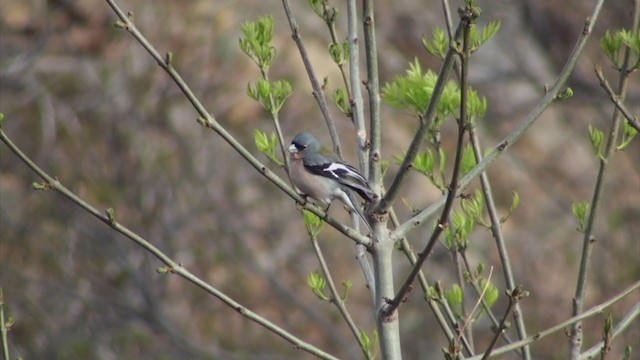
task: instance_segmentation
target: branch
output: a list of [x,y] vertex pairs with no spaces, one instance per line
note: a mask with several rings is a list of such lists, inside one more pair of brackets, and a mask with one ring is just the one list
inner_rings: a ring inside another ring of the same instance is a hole
[[363,21],[367,75],[366,87],[368,91],[370,126],[369,181],[372,186],[375,193],[381,195],[382,179],[382,174],[380,161],[382,158],[381,150],[382,134],[382,122],[380,112],[381,99],[380,92],[377,47],[375,33],[375,21],[373,0],[363,0]]
[[315,252],[328,285],[332,297],[331,302],[335,304],[341,314],[352,332],[364,354],[367,359],[371,358],[369,353],[360,335],[360,331],[351,316],[346,307],[345,303],[341,297],[336,287],[329,269],[327,265],[322,251],[317,240],[317,236],[310,235],[311,241]]
[[190,272],[179,263],[175,261],[148,241],[117,221],[112,210],[108,209],[105,215],[67,188],[40,168],[15,145],[6,135],[4,131],[0,130],[0,139],[32,170],[45,181],[43,189],[53,189],[92,215],[129,239],[153,255],[167,266],[157,270],[161,272],[168,272],[176,274],[217,298],[246,318],[264,327],[301,349],[319,357],[327,359],[335,359],[335,357],[304,341],[240,304],[219,290]]
[[461,90],[460,119],[458,119],[458,132],[456,153],[453,167],[453,171],[449,185],[444,208],[437,224],[423,250],[419,253],[415,264],[402,286],[393,299],[383,309],[383,314],[388,315],[397,309],[403,301],[412,287],[416,277],[420,271],[422,264],[426,261],[439,237],[446,227],[457,191],[463,148],[464,136],[468,122],[467,113],[467,90],[468,60],[470,45],[470,36],[471,26],[477,16],[468,5],[460,14],[463,31],[463,48],[460,54],[462,68],[461,77]]
[[[554,85],[550,88],[538,103],[531,111],[525,120],[510,134],[496,146],[492,152],[491,152],[466,175],[461,179],[458,190],[462,191],[470,185],[471,181],[485,171],[492,162],[496,160],[503,151],[508,149],[520,139],[525,134],[528,129],[555,100],[562,89],[568,78],[571,74],[580,55],[591,34],[600,13],[604,0],[598,0],[594,7],[592,12],[585,22],[585,26],[578,39],[563,69],[559,74]],[[401,238],[413,229],[419,226],[436,213],[444,204],[447,198],[443,196],[432,205],[413,217],[393,231],[391,235],[392,239],[396,240]]]
[[356,0],[348,0],[347,4],[349,59],[349,76],[351,88],[351,97],[349,100],[351,107],[352,119],[356,129],[356,138],[358,146],[358,155],[361,174],[368,175],[367,146],[367,134],[364,120],[363,105],[363,101],[361,87],[361,80],[359,66],[359,54],[358,31]]
[[502,333],[506,330],[507,326],[507,320],[510,316],[516,305],[522,297],[527,296],[528,293],[518,286],[514,289],[507,291],[507,295],[509,299],[508,305],[498,327],[495,329],[495,333],[487,349],[482,356],[482,360],[488,359],[498,339]]
[[9,353],[9,349],[7,333],[8,333],[9,327],[4,317],[4,296],[1,286],[0,289],[0,333],[2,345],[3,355],[5,360],[10,360]]
[[[607,166],[616,146],[621,120],[617,107],[614,113],[603,155],[599,160],[599,167],[595,185],[589,209],[590,209],[583,237],[582,251],[572,308],[572,315],[577,315],[582,312],[584,305],[584,299],[586,292],[588,272],[592,250],[595,239],[593,235],[596,216],[597,216],[604,185]],[[580,360],[583,337],[583,330],[581,322],[577,322],[572,326],[569,339],[569,350],[571,360]],[[625,47],[623,63],[619,71],[618,96],[622,102],[625,96],[628,83],[629,75],[627,71],[630,63],[631,51],[630,47]],[[633,18],[632,33],[637,32],[639,24],[640,14],[640,0],[635,0],[635,4]]]
[[[502,232],[501,222],[496,207],[491,187],[487,173],[483,171],[480,175],[481,188],[487,210],[491,224],[491,232],[494,238],[502,266],[505,283],[507,289],[514,289],[516,285],[512,269],[509,255]],[[515,307],[513,312],[516,323],[516,329],[519,339],[525,339],[527,335],[521,308],[519,302],[515,302]],[[482,162],[482,150],[475,128],[472,126],[469,131],[469,136],[477,163]],[[522,356],[526,360],[532,359],[529,347],[525,346]]]
[[320,84],[318,81],[310,61],[308,54],[301,36],[299,30],[298,26],[292,11],[290,1],[288,0],[282,0],[283,7],[292,32],[292,37],[299,51],[313,90],[313,95],[316,100],[317,101],[334,145],[334,152],[342,159],[342,150],[338,134],[334,123],[329,111],[325,96]]
[[623,103],[620,98],[613,90],[603,74],[600,66],[596,65],[595,68],[595,72],[600,82],[601,87],[605,90],[614,104],[627,120],[631,126],[640,132],[640,123],[637,117],[633,116]]
[[[600,304],[595,306],[579,315],[570,318],[547,329],[537,333],[527,338],[502,347],[498,348],[491,353],[491,357],[495,357],[523,347],[523,346],[531,344],[545,337],[558,331],[563,330],[568,326],[597,315],[602,314],[604,310],[634,291],[640,288],[640,281],[637,281],[621,292],[616,295],[612,298]],[[467,359],[468,360],[478,360],[482,359],[482,355],[478,355]]]
[[371,242],[370,238],[332,218],[318,207],[308,202],[303,198],[293,189],[265,165],[256,158],[222,126],[216,120],[204,107],[169,61],[171,57],[168,55],[166,60],[161,57],[159,53],[147,40],[134,25],[132,12],[127,15],[117,6],[114,0],[105,0],[114,11],[120,19],[116,25],[126,30],[145,48],[158,64],[176,83],[200,115],[198,122],[202,125],[213,130],[217,133],[252,166],[261,174],[269,180],[295,201],[356,242],[356,243],[368,246]]
[[[637,302],[627,314],[615,327],[611,335],[611,340],[620,335],[628,326],[632,324],[634,320],[640,316],[640,302]],[[586,360],[592,359],[597,354],[601,351],[601,349],[604,344],[604,340],[602,340],[583,353],[582,352],[581,359]]]
[[[397,196],[401,185],[412,166],[413,162],[418,154],[421,144],[428,129],[436,115],[437,107],[453,66],[456,52],[452,42],[446,55],[442,66],[428,106],[425,112],[420,118],[420,124],[405,156],[401,165],[388,190],[380,202],[373,211],[381,213],[387,212],[390,207]],[[462,31],[462,22],[460,22],[456,31],[456,39]],[[399,235],[397,238],[403,237]]]

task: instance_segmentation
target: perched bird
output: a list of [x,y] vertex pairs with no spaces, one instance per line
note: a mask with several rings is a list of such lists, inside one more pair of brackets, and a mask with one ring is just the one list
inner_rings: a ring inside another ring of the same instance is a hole
[[363,176],[353,167],[343,162],[323,148],[311,133],[301,132],[294,137],[289,148],[290,158],[289,174],[293,183],[301,192],[315,200],[328,207],[335,197],[346,205],[349,209],[356,212],[363,220],[370,230],[370,227],[359,208],[351,200],[346,190],[352,190],[356,192],[367,202],[373,202],[376,196]]

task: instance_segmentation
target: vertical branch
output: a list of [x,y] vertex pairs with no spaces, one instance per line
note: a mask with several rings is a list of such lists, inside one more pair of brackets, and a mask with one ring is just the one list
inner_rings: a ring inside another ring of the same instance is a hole
[[365,356],[365,358],[370,359],[370,355],[360,336],[360,331],[348,311],[345,304],[338,291],[333,280],[333,278],[326,263],[323,253],[317,241],[317,236],[310,235],[312,244],[315,252],[328,285],[332,297],[330,302],[334,303],[343,317],[357,341]]
[[[507,289],[513,289],[516,285],[509,256],[503,235],[499,216],[497,212],[492,190],[487,173],[484,170],[480,175],[481,188],[487,210],[491,224],[491,231],[494,238],[502,266],[503,274]],[[513,313],[516,324],[516,330],[520,340],[525,339],[527,335],[521,308],[519,302],[516,302]],[[475,155],[476,163],[482,162],[482,151],[478,137],[474,127],[469,128],[469,138]],[[527,360],[531,359],[530,347],[527,344],[523,349],[523,358]]]
[[[612,116],[612,121],[606,143],[604,153],[599,162],[599,168],[592,198],[590,205],[590,210],[584,233],[581,259],[577,281],[575,294],[573,299],[572,314],[574,316],[581,314],[584,307],[584,301],[587,285],[588,269],[592,250],[592,246],[596,240],[593,234],[595,219],[598,214],[599,207],[608,164],[616,145],[620,126],[622,118],[619,108],[615,107]],[[580,358],[583,336],[582,323],[579,321],[572,325],[569,342],[570,356],[571,360],[579,360]],[[631,52],[629,48],[625,47],[623,62],[619,70],[618,97],[622,102],[625,98],[628,82],[629,74],[627,70],[630,64]],[[640,13],[640,0],[635,0],[632,28],[632,33],[638,32]]]
[[375,193],[380,194],[382,190],[382,175],[380,162],[381,158],[382,126],[380,112],[380,103],[381,105],[378,65],[377,46],[375,36],[375,26],[374,7],[373,0],[363,0],[363,21],[367,75],[367,85],[369,104],[370,126],[370,136],[369,181]]
[[[428,106],[424,114],[420,118],[420,123],[418,128],[396,175],[384,196],[376,207],[376,212],[383,213],[388,211],[399,192],[400,187],[412,166],[413,162],[417,156],[424,137],[436,114],[437,107],[453,66],[456,52],[453,46],[450,46],[445,57],[441,68]],[[461,21],[456,31],[455,39],[459,35],[463,26]]]
[[299,51],[313,90],[313,95],[319,106],[332,140],[335,152],[341,159],[342,151],[340,141],[335,125],[329,111],[326,99],[320,84],[318,81],[310,61],[308,54],[301,36],[299,30],[298,26],[292,11],[290,1],[288,0],[282,0],[283,7],[292,32],[292,37]]
[[[424,249],[418,254],[418,258],[415,265],[407,277],[405,281],[393,300],[389,301],[383,312],[386,314],[390,314],[398,308],[412,287],[416,277],[419,272],[422,265],[429,256],[439,237],[446,227],[448,222],[450,212],[457,193],[464,137],[468,121],[467,114],[467,88],[468,58],[470,46],[469,42],[471,27],[477,16],[477,14],[472,7],[466,6],[460,13],[463,36],[462,50],[458,54],[461,59],[461,92],[460,119],[458,119],[458,131],[456,153],[450,182],[448,186],[448,191],[443,209],[437,225],[431,235],[426,244]],[[402,163],[404,164],[409,156],[407,155]],[[450,58],[451,67],[454,61]],[[438,82],[442,79],[438,78]]]
[[0,333],[1,339],[4,358],[6,360],[10,360],[9,353],[9,349],[7,333],[8,333],[8,327],[4,317],[4,297],[3,292],[0,286]]
[[367,155],[368,151],[366,146],[367,136],[364,120],[363,107],[363,101],[361,87],[361,81],[359,65],[358,21],[358,17],[356,5],[356,0],[347,0],[347,7],[348,29],[349,58],[349,74],[351,90],[351,98],[349,99],[351,107],[353,120],[356,130],[356,137],[358,145],[358,156],[361,172],[366,176],[368,172],[368,168]]

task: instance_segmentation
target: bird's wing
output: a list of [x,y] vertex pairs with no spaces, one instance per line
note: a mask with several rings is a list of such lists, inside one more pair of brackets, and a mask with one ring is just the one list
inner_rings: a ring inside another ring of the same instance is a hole
[[373,201],[375,195],[372,191],[366,179],[353,167],[347,164],[336,161],[315,165],[305,164],[305,166],[311,173],[332,179],[341,184],[356,191],[367,201]]

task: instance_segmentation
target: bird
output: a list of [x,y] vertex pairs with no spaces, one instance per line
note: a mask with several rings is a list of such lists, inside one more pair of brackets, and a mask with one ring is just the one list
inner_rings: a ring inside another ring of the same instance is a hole
[[370,187],[366,179],[352,166],[342,161],[337,157],[322,147],[318,140],[311,133],[301,132],[294,137],[288,149],[290,153],[289,175],[292,182],[299,191],[326,207],[326,211],[333,200],[337,198],[351,210],[356,212],[370,230],[371,228],[361,211],[352,201],[347,191],[352,190],[359,194],[367,202],[374,202],[377,197]]

